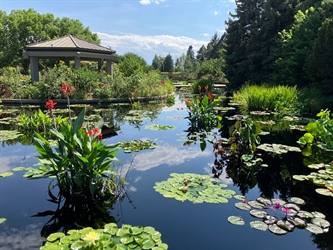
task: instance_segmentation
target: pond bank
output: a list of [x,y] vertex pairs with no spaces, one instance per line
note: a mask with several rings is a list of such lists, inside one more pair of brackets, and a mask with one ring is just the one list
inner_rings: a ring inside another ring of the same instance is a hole
[[[170,95],[159,96],[147,97],[141,97],[130,99],[132,98],[115,98],[103,100],[90,100],[84,99],[70,100],[71,105],[72,104],[80,104],[101,105],[106,105],[116,103],[125,103],[144,102],[157,101],[166,99],[169,96],[174,94],[170,94]],[[32,105],[43,105],[48,100],[32,99],[0,99],[0,104],[6,106],[11,106]],[[58,103],[59,104],[67,105],[68,101],[67,99],[53,99],[53,101]]]

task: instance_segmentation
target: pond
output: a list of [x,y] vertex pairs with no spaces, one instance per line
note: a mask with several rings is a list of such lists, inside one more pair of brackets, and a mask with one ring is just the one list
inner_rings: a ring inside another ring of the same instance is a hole
[[[106,144],[126,141],[150,139],[158,147],[137,152],[125,153],[123,149],[119,150],[117,157],[121,162],[122,169],[130,168],[126,177],[126,195],[110,209],[110,215],[116,219],[119,227],[123,224],[151,226],[162,234],[162,241],[168,244],[169,249],[278,249],[333,249],[332,229],[323,234],[314,234],[304,229],[297,229],[285,235],[277,235],[268,231],[262,231],[251,228],[250,223],[254,219],[248,211],[238,209],[235,205],[239,200],[230,197],[227,203],[201,203],[197,204],[187,201],[182,202],[172,198],[166,198],[154,190],[155,183],[167,180],[172,173],[191,173],[211,176],[215,158],[212,146],[208,143],[205,150],[201,150],[199,143],[184,144],[187,134],[188,122],[186,118],[188,114],[183,94],[177,94],[175,104],[170,107],[163,105],[151,118],[136,122],[129,120],[118,123],[117,135],[104,139]],[[316,193],[314,187],[310,182],[293,180],[292,175],[307,173],[307,168],[303,166],[301,152],[293,152],[272,156],[263,152],[262,158],[268,166],[257,171],[242,171],[225,167],[218,178],[237,194],[244,195],[247,201],[254,200],[261,196],[285,199],[292,197],[301,197],[305,202],[301,210],[322,212],[331,224],[333,223],[332,199]],[[38,249],[43,243],[41,232],[50,219],[52,215],[34,216],[39,213],[56,210],[58,205],[48,201],[49,197],[48,192],[49,179],[30,180],[23,177],[24,172],[18,171],[12,176],[0,179],[0,218],[7,218],[0,226],[0,249]],[[12,170],[17,167],[30,167],[37,163],[35,146],[3,142],[0,151],[0,173]],[[291,130],[273,131],[268,135],[262,136],[262,142],[286,144],[290,146],[297,146],[296,140],[305,132]],[[228,222],[228,216],[241,216],[246,223],[242,226],[234,225]],[[154,130],[146,128],[153,124],[172,125],[175,129],[165,130]],[[284,217],[275,211],[275,216]]]

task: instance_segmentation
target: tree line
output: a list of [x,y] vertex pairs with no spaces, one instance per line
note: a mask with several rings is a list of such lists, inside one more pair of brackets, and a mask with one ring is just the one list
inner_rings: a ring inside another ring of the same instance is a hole
[[22,66],[27,71],[30,62],[26,59],[23,59],[22,53],[28,44],[61,37],[70,34],[93,43],[99,44],[100,42],[98,36],[90,31],[89,27],[84,27],[82,23],[78,20],[71,19],[66,17],[60,18],[55,18],[51,13],[41,14],[32,9],[26,10],[14,10],[8,14],[0,9],[0,67],[11,66]]

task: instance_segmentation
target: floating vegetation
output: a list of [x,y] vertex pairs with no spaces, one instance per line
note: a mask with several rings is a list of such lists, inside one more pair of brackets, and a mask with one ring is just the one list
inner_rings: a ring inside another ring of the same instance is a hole
[[271,115],[271,113],[270,112],[262,111],[251,111],[250,114],[253,115],[264,116]]
[[260,149],[274,155],[278,155],[286,153],[293,151],[294,152],[301,152],[301,149],[297,147],[289,146],[281,144],[271,144],[265,143],[258,146],[257,149]]
[[2,172],[4,173],[0,173],[0,177],[8,177],[13,175],[13,173],[11,172]]
[[6,220],[6,218],[0,218],[0,224],[4,223]]
[[[286,233],[291,232],[296,228],[304,228],[312,233],[317,234],[328,232],[331,223],[325,219],[325,215],[317,211],[311,212],[304,211],[300,209],[300,206],[305,204],[304,200],[298,197],[291,197],[289,202],[281,199],[268,199],[263,197],[259,197],[255,200],[247,201],[245,199],[241,202],[234,203],[236,207],[241,210],[248,211],[252,217],[262,219],[260,220],[250,221],[250,227],[262,231],[268,230],[273,233],[279,235],[288,234]],[[238,225],[244,225],[245,223],[243,219],[239,216],[231,216],[227,219],[231,224]],[[236,195],[233,197],[239,200],[246,197],[241,195]]]
[[187,200],[195,204],[204,202],[211,203],[227,203],[229,198],[236,193],[232,190],[224,189],[228,185],[220,183],[220,180],[212,178],[208,175],[202,175],[190,173],[179,174],[177,173],[172,173],[170,178],[165,181],[160,182],[156,182],[154,188],[156,192],[158,192],[167,198],[173,198],[183,202]]
[[119,142],[118,146],[119,148],[123,148],[125,153],[137,152],[142,150],[149,149],[154,149],[157,147],[156,143],[155,143],[150,140],[132,140],[134,141],[123,142]]
[[3,141],[12,140],[16,139],[22,135],[20,132],[13,130],[0,130],[0,141]]
[[244,225],[245,223],[245,221],[239,216],[230,216],[229,215],[228,220],[231,224],[238,225]]
[[150,118],[153,113],[148,111],[140,110],[130,110],[124,118],[124,120],[133,121],[142,121],[146,119]]
[[162,242],[161,237],[161,233],[157,231],[152,227],[133,226],[124,224],[119,229],[115,223],[109,223],[104,226],[104,229],[94,229],[89,227],[79,230],[69,230],[66,235],[61,232],[54,233],[48,236],[47,241],[40,249],[42,250],[63,249],[159,249],[161,250],[168,249],[168,245]]
[[156,130],[172,130],[176,129],[176,127],[172,125],[164,125],[156,124],[153,124],[146,126],[145,129]]
[[317,172],[313,172],[308,175],[293,175],[294,180],[302,181],[307,180],[311,181],[316,185],[320,187],[314,190],[321,195],[329,196],[333,197],[333,165],[331,164],[325,164],[321,163],[319,164],[311,164],[307,166],[312,169],[316,169],[320,170]]

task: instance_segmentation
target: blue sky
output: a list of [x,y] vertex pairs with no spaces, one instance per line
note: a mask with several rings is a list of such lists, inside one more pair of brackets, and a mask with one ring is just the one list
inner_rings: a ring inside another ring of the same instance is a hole
[[0,0],[0,9],[6,11],[7,15],[13,10],[32,8],[40,13],[51,13],[56,17],[67,17],[80,20],[84,26],[88,26],[92,32],[97,33],[101,41],[101,45],[108,46],[117,51],[120,56],[128,52],[132,52],[142,56],[150,65],[155,54],[165,56],[170,53],[175,61],[182,53],[185,53],[191,44],[194,48],[195,53],[203,44],[206,45],[216,31],[220,35],[224,32],[225,26],[225,22],[229,16],[229,10],[234,14],[235,6],[234,0],[218,0],[212,1],[206,0],[99,0],[95,1],[79,0],[75,1],[67,0],[37,0],[33,1],[25,0]]

